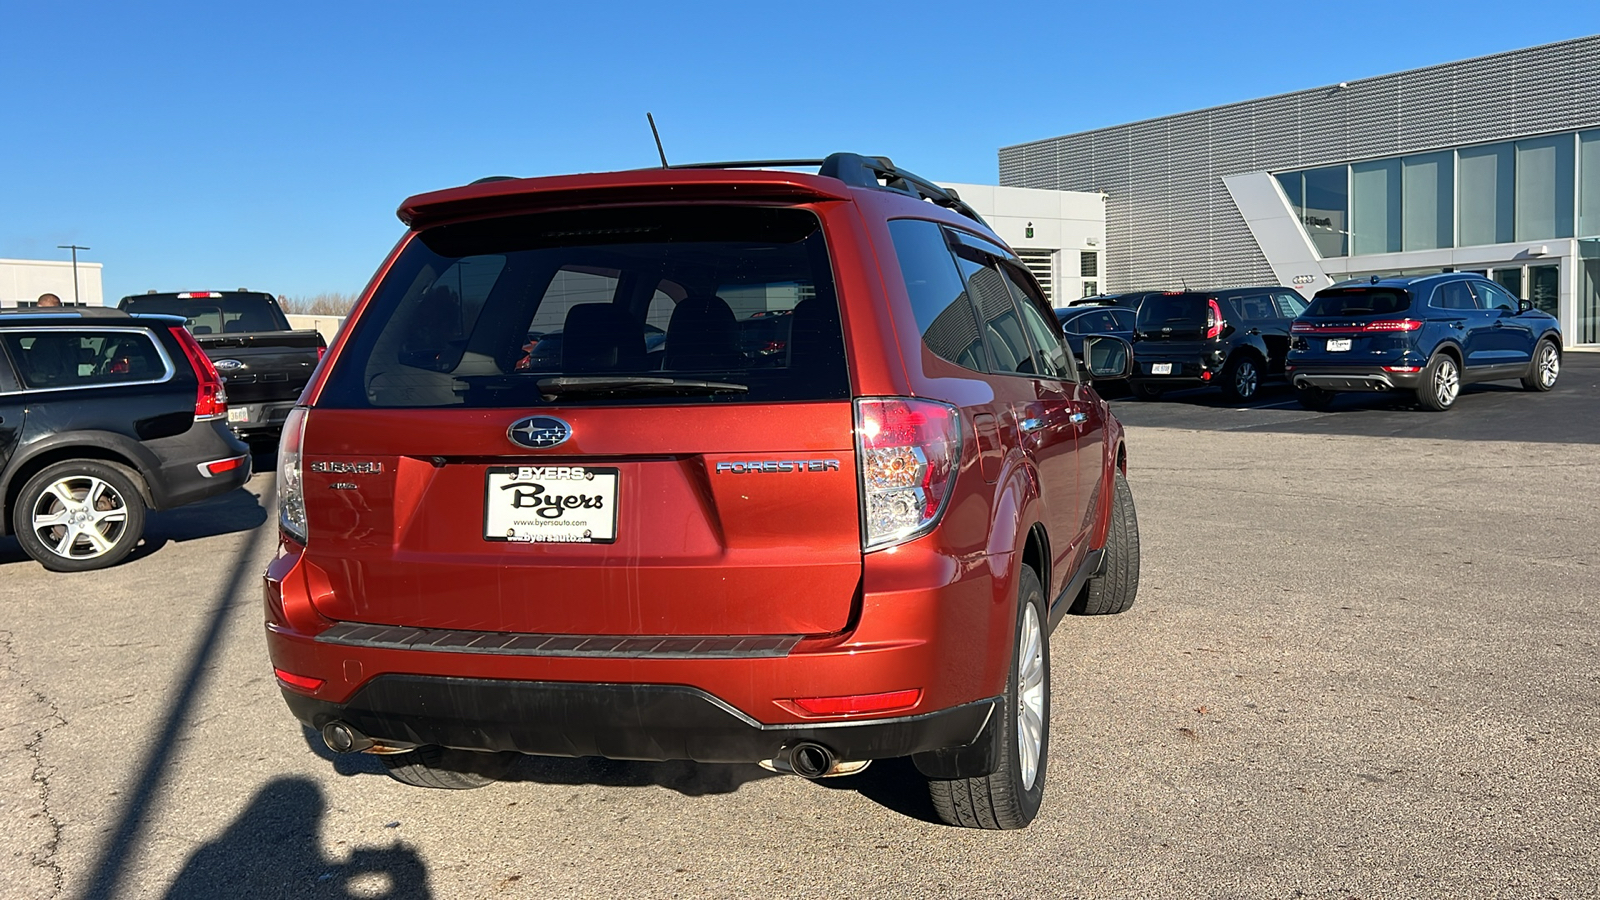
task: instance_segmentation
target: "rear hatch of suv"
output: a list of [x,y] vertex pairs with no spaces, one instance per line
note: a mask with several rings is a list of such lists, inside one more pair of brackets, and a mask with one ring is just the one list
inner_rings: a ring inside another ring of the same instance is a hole
[[1222,334],[1227,325],[1222,302],[1204,293],[1186,292],[1169,292],[1148,295],[1140,302],[1135,320],[1136,357],[1140,375],[1199,377],[1201,355],[1211,348],[1211,342]]
[[1413,300],[1411,293],[1404,289],[1386,285],[1326,289],[1318,294],[1291,326],[1296,363],[1365,364],[1403,352],[1409,345],[1408,334],[1423,327],[1422,319],[1409,316]]
[[[307,557],[331,581],[314,601],[322,615],[339,620],[426,628],[567,635],[730,636],[824,634],[845,629],[859,592],[862,558],[850,383],[825,234],[817,212],[803,204],[758,206],[711,203],[530,212],[427,227],[407,240],[352,326],[311,409],[299,420]],[[782,334],[765,334],[773,319],[783,320]]]

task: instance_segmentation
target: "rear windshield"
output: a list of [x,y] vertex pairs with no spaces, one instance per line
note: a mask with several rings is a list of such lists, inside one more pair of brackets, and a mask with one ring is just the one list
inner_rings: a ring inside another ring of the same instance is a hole
[[1391,288],[1335,288],[1319,292],[1313,300],[1303,315],[1307,317],[1324,317],[1386,315],[1402,313],[1411,307],[1411,297],[1408,291]]
[[1160,332],[1164,327],[1176,331],[1203,330],[1206,325],[1208,309],[1208,296],[1197,294],[1154,294],[1146,297],[1139,306],[1136,322],[1137,329],[1146,332]]
[[816,216],[802,209],[741,207],[648,207],[537,214],[441,226],[422,232],[405,247],[357,322],[318,402],[341,407],[522,407],[543,405],[732,403],[838,399],[850,396],[841,329],[826,245]]
[[134,296],[125,298],[120,305],[128,313],[173,315],[185,318],[191,333],[198,335],[218,333],[242,333],[290,330],[289,323],[269,295],[253,293],[219,292],[221,296],[210,298],[182,298],[169,294]]

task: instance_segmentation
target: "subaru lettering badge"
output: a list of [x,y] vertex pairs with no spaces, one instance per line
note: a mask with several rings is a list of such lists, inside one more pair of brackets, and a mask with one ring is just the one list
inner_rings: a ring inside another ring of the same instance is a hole
[[508,428],[508,438],[514,443],[525,447],[539,449],[557,446],[570,438],[572,430],[568,423],[558,418],[547,416],[533,416],[518,420]]

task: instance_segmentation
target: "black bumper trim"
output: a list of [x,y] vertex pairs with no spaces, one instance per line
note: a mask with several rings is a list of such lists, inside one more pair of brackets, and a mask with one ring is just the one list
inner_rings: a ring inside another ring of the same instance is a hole
[[318,643],[376,648],[499,655],[660,659],[726,658],[770,658],[787,656],[802,638],[798,635],[735,636],[605,636],[487,632],[342,623],[315,636]]
[[888,758],[969,745],[980,736],[999,698],[990,698],[939,711],[907,717],[774,725],[759,722],[702,690],[676,685],[537,682],[385,674],[368,682],[345,704],[329,703],[283,688],[285,700],[298,720],[316,730],[337,719],[377,741],[567,757],[598,756],[616,759],[658,761],[681,759],[712,763],[747,763],[774,758],[782,747],[804,740],[819,742],[844,760]]

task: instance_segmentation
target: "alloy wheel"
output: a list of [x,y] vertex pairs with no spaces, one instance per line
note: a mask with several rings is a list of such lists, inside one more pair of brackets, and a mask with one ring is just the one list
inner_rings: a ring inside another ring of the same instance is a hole
[[1433,385],[1435,396],[1441,408],[1449,407],[1455,401],[1460,389],[1459,375],[1455,363],[1449,357],[1443,357],[1439,361],[1435,370],[1433,381]]
[[124,534],[128,517],[126,501],[113,485],[97,477],[86,475],[66,476],[48,486],[40,495],[31,513],[31,527],[39,542],[56,555],[66,559],[79,560],[92,559],[110,552]]
[[1045,668],[1042,630],[1036,608],[1031,602],[1024,611],[1018,666],[1017,742],[1023,787],[1031,790],[1038,776],[1044,738]]
[[1554,385],[1559,375],[1560,365],[1560,356],[1553,344],[1545,343],[1541,352],[1538,364],[1538,375],[1541,385],[1548,389]]
[[1235,376],[1235,391],[1242,398],[1251,398],[1258,387],[1259,375],[1256,366],[1251,362],[1246,360],[1239,363]]

